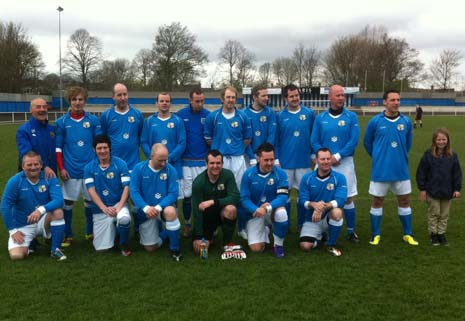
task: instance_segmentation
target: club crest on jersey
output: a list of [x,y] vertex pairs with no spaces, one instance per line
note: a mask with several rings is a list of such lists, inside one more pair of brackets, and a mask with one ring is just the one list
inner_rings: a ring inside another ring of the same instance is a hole
[[300,115],[299,118],[300,120],[305,121],[306,119],[306,115]]
[[262,195],[260,199],[261,202],[264,203],[266,202],[266,196],[264,195]]
[[128,119],[129,124],[130,123],[134,123],[135,121],[135,120],[134,116],[129,116]]
[[102,193],[104,196],[108,196],[109,195],[109,191],[107,190],[103,190]]
[[270,178],[267,183],[267,185],[274,185],[274,179],[272,178]]
[[393,148],[397,148],[398,147],[398,143],[396,141],[392,141],[394,142],[391,142],[391,147]]
[[50,137],[54,138],[55,136],[55,132],[50,132]]
[[266,122],[267,120],[267,116],[261,116],[260,118],[260,122]]
[[206,119],[207,118],[201,118],[200,121],[201,119],[201,124],[203,124],[204,126]]
[[398,124],[397,127],[398,132],[399,131],[403,131],[405,129],[404,124]]
[[157,193],[153,196],[157,199],[160,199],[161,198],[161,194],[159,193]]
[[88,122],[84,122],[83,125],[84,128],[90,128],[90,123]]
[[300,136],[300,132],[298,131],[294,131],[293,135],[296,137],[299,137]]
[[167,128],[171,128],[170,129],[174,128],[174,123],[172,122],[168,122],[167,124]]
[[217,189],[221,191],[224,190],[225,190],[225,188],[224,184],[218,184]]
[[77,142],[77,144],[79,147],[83,147],[84,145],[84,141],[81,140]]
[[328,183],[326,188],[328,188],[326,189],[331,191],[334,190],[334,184],[332,183]]
[[231,125],[233,128],[237,128],[239,125],[237,121],[235,121],[231,123]]
[[337,142],[338,141],[338,137],[337,136],[333,136],[332,138],[331,136],[331,141],[333,142]]
[[231,140],[232,139],[228,138],[225,140],[227,144],[231,144]]
[[167,180],[167,174],[166,173],[162,173],[161,175],[160,173],[160,180]]
[[38,191],[41,192],[46,192],[47,190],[46,186],[45,185],[41,185],[38,187]]
[[167,140],[166,139],[162,139],[164,140],[161,140],[161,144],[166,145],[167,144]]
[[338,123],[338,126],[342,127],[345,126],[345,121],[344,120],[340,120]]
[[261,136],[261,132],[260,131],[256,131],[255,134],[255,136]]
[[114,173],[113,172],[109,172],[106,174],[106,178],[109,179],[113,179],[114,177]]
[[124,133],[123,136],[124,139],[128,139],[129,137],[129,133]]

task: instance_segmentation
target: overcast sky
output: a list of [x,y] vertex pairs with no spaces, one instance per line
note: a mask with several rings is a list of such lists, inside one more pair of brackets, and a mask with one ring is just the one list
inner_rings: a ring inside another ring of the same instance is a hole
[[[333,0],[323,1],[301,0],[288,1],[280,0],[239,0],[229,1],[199,0],[173,0],[169,1],[143,0],[122,1],[76,0],[72,1],[28,0],[1,0],[0,21],[22,23],[32,41],[39,46],[47,71],[58,73],[58,6],[64,7],[61,16],[63,56],[70,35],[77,29],[84,28],[103,42],[104,53],[107,59],[126,58],[131,60],[141,48],[151,48],[158,26],[178,21],[196,35],[198,43],[207,53],[210,61],[215,62],[219,50],[227,39],[238,40],[256,56],[257,64],[272,60],[277,57],[290,55],[297,44],[312,45],[324,51],[339,36],[357,33],[368,24],[385,26],[391,35],[404,38],[411,46],[420,52],[420,58],[427,66],[444,48],[459,49],[465,55],[465,3],[460,0],[427,1],[423,0]],[[465,59],[460,69],[461,74],[460,81],[463,85],[465,77]],[[209,67],[210,72],[215,68]]]

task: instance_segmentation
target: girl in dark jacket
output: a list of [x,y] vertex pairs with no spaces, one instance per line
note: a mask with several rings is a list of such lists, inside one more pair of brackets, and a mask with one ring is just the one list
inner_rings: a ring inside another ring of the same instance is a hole
[[420,191],[419,197],[421,201],[426,201],[428,205],[428,228],[430,233],[432,245],[449,245],[445,236],[449,214],[451,199],[460,197],[462,174],[460,164],[457,155],[451,148],[449,134],[446,128],[439,128],[433,133],[431,149],[426,150],[420,162],[416,174],[417,185]]

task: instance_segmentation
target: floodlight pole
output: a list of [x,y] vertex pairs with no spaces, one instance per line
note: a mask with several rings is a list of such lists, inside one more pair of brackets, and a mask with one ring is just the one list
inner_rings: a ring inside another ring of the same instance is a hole
[[60,101],[60,112],[64,111],[63,110],[63,93],[62,74],[62,62],[61,47],[62,49],[61,42],[61,12],[64,10],[60,5],[57,9],[59,16],[59,81]]

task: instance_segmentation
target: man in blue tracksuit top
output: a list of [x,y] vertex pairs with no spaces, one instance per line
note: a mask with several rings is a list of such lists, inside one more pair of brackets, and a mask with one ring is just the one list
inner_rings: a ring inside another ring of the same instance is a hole
[[411,192],[411,186],[408,163],[408,154],[412,145],[412,124],[410,119],[399,112],[400,100],[400,93],[395,90],[388,90],[383,96],[383,103],[386,109],[381,113],[373,117],[369,122],[365,132],[364,147],[372,159],[372,168],[369,192],[373,197],[370,213],[372,236],[370,244],[375,246],[379,244],[381,239],[380,230],[384,199],[389,189],[398,197],[398,213],[403,229],[403,240],[410,245],[419,245],[412,234],[412,211],[409,204],[409,196]]

